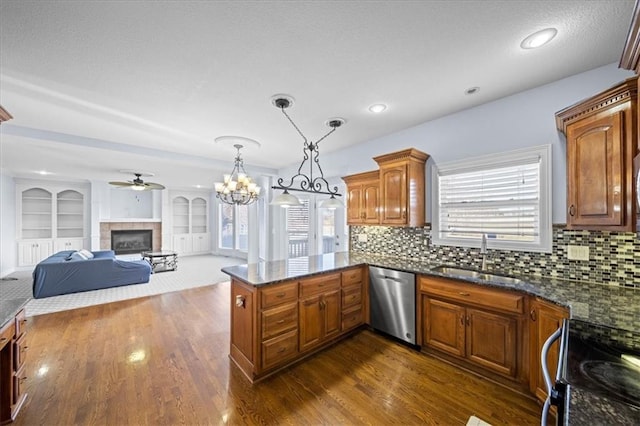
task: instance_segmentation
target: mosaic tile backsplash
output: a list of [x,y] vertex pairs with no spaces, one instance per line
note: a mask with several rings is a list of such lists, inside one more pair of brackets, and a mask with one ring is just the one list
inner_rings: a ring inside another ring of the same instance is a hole
[[[522,252],[497,250],[489,250],[487,258],[487,269],[513,275],[529,275],[616,285],[640,290],[640,239],[636,233],[624,233],[601,231],[585,231],[567,230],[562,227],[554,226],[553,233],[553,247],[551,253]],[[350,226],[350,250],[356,252],[383,253],[387,255],[422,260],[430,263],[453,264],[464,267],[476,268],[480,267],[481,259],[478,248],[469,248],[432,245],[430,235],[430,227],[410,228],[375,226]],[[568,260],[567,255],[567,245],[589,246],[589,261]],[[366,243],[358,237],[362,234],[366,234]]]

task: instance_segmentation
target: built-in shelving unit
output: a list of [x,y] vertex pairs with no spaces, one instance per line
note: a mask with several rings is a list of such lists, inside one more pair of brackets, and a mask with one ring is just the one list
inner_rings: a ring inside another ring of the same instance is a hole
[[65,190],[57,194],[57,237],[62,238],[80,238],[84,236],[84,195],[74,190]]
[[191,229],[192,233],[207,233],[207,201],[204,199],[199,197],[192,200],[192,214]]
[[189,234],[189,207],[190,207],[188,198],[179,196],[173,199],[173,234]]
[[52,193],[42,188],[32,188],[22,192],[22,239],[35,239],[52,238]]
[[201,195],[185,193],[181,195],[176,194],[172,199],[172,213],[173,223],[172,248],[180,255],[188,254],[205,253],[210,251],[210,238],[208,222],[208,200]]

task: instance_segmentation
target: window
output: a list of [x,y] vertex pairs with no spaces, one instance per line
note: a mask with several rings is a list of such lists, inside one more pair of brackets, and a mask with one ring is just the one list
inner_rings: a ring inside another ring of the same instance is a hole
[[245,204],[237,206],[221,203],[219,205],[218,225],[219,233],[218,248],[225,250],[237,250],[241,252],[247,252],[248,248],[248,208]]
[[507,153],[481,157],[476,159],[445,164],[433,168],[433,180],[435,187],[433,194],[433,240],[434,244],[474,247],[479,246],[482,235],[486,235],[488,248],[529,251],[550,252],[551,248],[551,147],[546,145]]

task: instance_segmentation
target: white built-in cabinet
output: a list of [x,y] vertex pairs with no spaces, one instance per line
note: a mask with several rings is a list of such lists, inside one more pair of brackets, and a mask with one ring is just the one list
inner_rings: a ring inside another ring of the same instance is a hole
[[184,195],[174,195],[171,201],[172,211],[172,248],[180,255],[207,253],[211,251],[209,225],[209,204],[204,195],[196,195],[182,194]]
[[82,249],[85,242],[87,209],[86,190],[82,188],[72,188],[67,186],[45,185],[34,186],[24,185],[17,185],[17,217],[19,233],[18,244],[18,266],[25,266],[34,265],[57,251]]

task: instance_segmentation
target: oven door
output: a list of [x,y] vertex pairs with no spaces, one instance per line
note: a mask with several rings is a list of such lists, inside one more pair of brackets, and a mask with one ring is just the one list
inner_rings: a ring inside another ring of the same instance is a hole
[[[541,364],[548,396],[544,404],[541,419],[541,425],[546,426],[550,407],[552,405],[557,406],[556,424],[564,426],[568,424],[568,409],[570,393],[570,385],[562,378],[566,376],[569,327],[568,320],[564,319],[562,326],[551,335],[544,344],[541,353]],[[557,372],[554,383],[550,376],[547,363],[547,356],[550,348],[557,339],[560,343]]]

